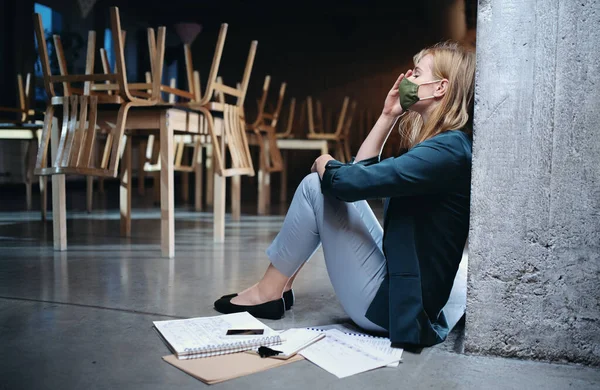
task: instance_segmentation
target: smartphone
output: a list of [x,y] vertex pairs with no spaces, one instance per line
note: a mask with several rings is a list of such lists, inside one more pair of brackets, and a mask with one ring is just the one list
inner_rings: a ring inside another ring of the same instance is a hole
[[261,335],[264,333],[264,329],[228,329],[226,335]]

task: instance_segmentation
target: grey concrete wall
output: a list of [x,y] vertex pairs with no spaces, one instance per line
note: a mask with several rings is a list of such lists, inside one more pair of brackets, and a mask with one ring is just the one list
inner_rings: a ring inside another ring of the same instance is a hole
[[465,350],[469,352],[558,361],[569,361],[600,365],[600,2],[588,0],[535,1],[529,0],[481,0],[478,12],[476,98],[467,316]]

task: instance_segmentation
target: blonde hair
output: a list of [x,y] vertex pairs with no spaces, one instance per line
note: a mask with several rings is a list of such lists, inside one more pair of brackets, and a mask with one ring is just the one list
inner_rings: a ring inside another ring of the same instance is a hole
[[425,56],[429,54],[433,56],[433,63],[432,70],[434,79],[448,79],[447,91],[436,108],[430,113],[428,121],[424,123],[419,113],[410,110],[402,116],[399,127],[401,138],[401,149],[409,149],[426,140],[448,130],[462,130],[468,134],[472,133],[472,123],[475,65],[475,55],[474,51],[455,42],[446,41],[422,50],[413,57],[415,65]]

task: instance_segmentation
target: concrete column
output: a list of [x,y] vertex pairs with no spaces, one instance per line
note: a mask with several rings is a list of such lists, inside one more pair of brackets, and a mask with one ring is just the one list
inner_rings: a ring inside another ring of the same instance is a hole
[[480,0],[478,9],[476,98],[467,316],[465,348],[467,352],[559,361],[581,362],[596,365],[600,362],[600,0],[572,0]]

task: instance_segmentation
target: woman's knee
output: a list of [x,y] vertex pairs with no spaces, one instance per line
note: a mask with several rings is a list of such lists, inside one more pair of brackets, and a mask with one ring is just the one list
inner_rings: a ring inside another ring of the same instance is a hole
[[320,191],[321,185],[320,183],[321,181],[318,175],[319,174],[315,172],[307,175],[304,178],[301,182],[300,185],[303,189],[304,190],[318,190],[319,193]]
[[312,203],[316,200],[317,196],[321,194],[321,188],[320,179],[317,173],[310,173],[304,177],[297,189],[297,192],[310,202]]

